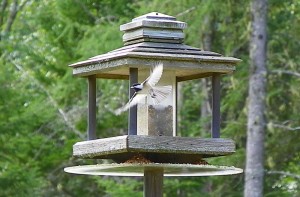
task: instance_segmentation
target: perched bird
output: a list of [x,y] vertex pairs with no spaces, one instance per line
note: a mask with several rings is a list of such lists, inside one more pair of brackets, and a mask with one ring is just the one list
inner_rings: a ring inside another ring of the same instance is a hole
[[151,97],[154,104],[158,104],[162,101],[167,98],[167,96],[171,93],[172,89],[172,85],[164,86],[155,86],[161,78],[163,70],[163,65],[164,64],[160,63],[154,67],[152,72],[150,75],[144,82],[140,83],[136,83],[131,86],[131,88],[135,90],[134,94],[126,105],[116,110],[115,113],[118,115],[127,110],[131,107],[136,105],[149,95]]

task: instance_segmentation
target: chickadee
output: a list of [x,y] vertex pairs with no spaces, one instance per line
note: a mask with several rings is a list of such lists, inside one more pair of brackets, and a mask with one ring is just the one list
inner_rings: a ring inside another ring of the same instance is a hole
[[136,105],[141,102],[141,100],[145,98],[149,95],[152,99],[154,104],[158,104],[162,101],[167,98],[167,96],[171,93],[172,89],[172,85],[164,86],[155,86],[161,78],[163,70],[163,65],[164,64],[160,63],[154,67],[152,72],[148,78],[143,82],[141,83],[136,83],[131,86],[131,88],[135,90],[134,94],[126,105],[120,108],[115,111],[116,115],[118,115],[127,110],[131,107]]

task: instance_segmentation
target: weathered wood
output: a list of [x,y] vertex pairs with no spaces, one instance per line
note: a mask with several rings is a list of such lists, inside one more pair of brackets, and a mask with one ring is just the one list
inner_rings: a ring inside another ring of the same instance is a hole
[[[167,43],[147,42],[142,42],[144,43],[139,43],[126,46],[116,49],[110,52],[110,53],[119,52],[126,51],[124,50],[138,51],[157,50],[165,50],[176,51],[180,51],[180,53],[195,53],[200,55],[209,56],[221,56],[221,54],[214,52],[201,50],[201,49],[190,46],[183,44]],[[90,59],[94,59],[100,57],[101,57],[106,54],[101,54],[103,55],[99,55],[89,58]]]
[[126,152],[127,148],[128,148],[127,141],[127,136],[117,136],[119,137],[106,138],[94,140],[78,142],[77,143],[73,145],[73,156],[75,156],[85,158],[92,158],[97,156],[104,155],[111,153],[115,153],[115,154],[119,153]]
[[[213,157],[227,155],[231,154],[235,152],[235,143],[231,139],[213,138],[197,138],[183,137],[161,136],[150,136],[128,135],[122,136],[79,142],[73,146],[73,156],[81,158],[95,158],[112,159],[120,161],[128,159],[133,155],[137,153],[144,155],[149,158],[154,160],[163,162],[178,161],[178,162],[193,161],[200,158]],[[195,160],[191,158],[195,156]]]
[[229,63],[215,62],[206,62],[201,60],[193,59],[189,59],[192,61],[188,61],[185,59],[171,59],[166,58],[157,59],[159,55],[152,59],[140,57],[138,58],[132,57],[117,59],[107,62],[99,62],[95,64],[91,65],[82,66],[73,68],[73,74],[77,76],[81,76],[83,77],[95,74],[100,78],[123,79],[128,79],[129,73],[129,67],[149,68],[155,65],[159,61],[163,63],[165,70],[174,70],[176,77],[181,78],[181,81],[193,79],[198,77],[202,78],[201,75],[207,73],[207,72],[212,73],[214,72],[226,74],[233,72],[236,68]]
[[173,49],[157,48],[139,48],[131,50],[134,52],[142,52],[157,53],[157,50],[159,49],[161,53],[178,54],[178,53],[181,54],[197,55],[208,56],[221,56],[218,54],[219,55],[215,55],[215,53],[203,51],[199,50],[200,51],[192,50],[187,50]]
[[[180,75],[176,77],[178,82],[179,82],[196,79],[203,78],[211,77],[214,73],[212,72],[202,72],[197,73],[197,71],[192,72],[194,71],[184,70],[182,71],[176,70],[176,75]],[[113,79],[128,80],[130,76],[126,75],[127,71],[123,70],[119,70],[117,71],[109,71],[113,74],[98,73],[96,76],[97,78],[108,79]],[[227,73],[220,72],[218,74],[224,75]],[[198,74],[195,74],[196,73]]]
[[143,151],[143,150],[160,153],[171,153],[178,154],[182,153],[183,154],[187,153],[194,154],[210,154],[215,155],[222,154],[231,153],[235,151],[235,146],[233,141],[229,139],[221,139],[199,138],[181,137],[159,136],[140,136],[138,137],[128,137],[128,149],[134,151]]
[[[187,27],[186,23],[178,21],[176,21],[176,18],[172,16],[165,15],[160,13],[158,14],[153,12],[146,15],[141,16],[134,19],[129,23],[121,25],[120,28],[121,31],[126,31],[142,27],[151,27],[169,29],[182,29],[182,30]],[[157,19],[155,20],[152,19]]]
[[162,197],[163,195],[163,183],[164,169],[162,168],[146,168],[144,171],[144,197]]
[[[129,113],[128,130],[128,135],[137,135],[137,106],[135,105],[129,109]],[[132,89],[130,88],[133,84],[138,83],[138,68],[131,68],[129,69],[130,75],[129,88],[129,101],[135,93],[134,89]]]
[[128,75],[116,74],[115,74],[100,73],[96,74],[97,79],[98,78],[109,79],[115,79],[128,80],[129,78],[129,76]]
[[96,139],[96,76],[94,75],[88,77],[88,127],[87,132],[88,136],[88,140]]
[[[173,49],[158,47],[148,48],[150,47],[138,47],[136,48],[128,49],[128,52],[141,52],[154,53],[158,53],[158,49],[160,53],[178,54],[196,55],[205,56],[221,56],[221,55],[216,53],[205,51],[197,50],[179,49]],[[124,51],[118,51],[121,52],[126,52]]]
[[219,138],[220,136],[220,98],[221,100],[220,93],[221,86],[220,81],[220,74],[214,74],[212,77],[212,117],[211,132],[211,136],[214,138]]
[[141,38],[147,38],[166,39],[182,39],[183,41],[184,35],[184,34],[182,30],[178,30],[172,29],[166,31],[166,30],[155,28],[145,28],[147,27],[143,28],[132,31],[125,32],[123,36],[123,41],[125,42],[136,39]]
[[[182,55],[179,50],[177,54],[163,53],[157,49],[156,53],[151,51],[146,52],[132,51],[128,51],[113,52],[98,56],[98,57],[72,64],[72,65],[69,66],[74,68],[78,67],[87,66],[93,66],[94,64],[98,64],[102,62],[106,62],[111,61],[117,59],[129,57],[134,57],[147,58],[149,59],[157,57],[157,56],[163,59],[172,59],[180,61],[186,60],[187,61],[195,61],[195,60],[203,62],[210,62],[221,63],[234,64],[240,61],[240,60],[235,58],[229,57],[223,57],[198,54],[189,54],[183,53]],[[101,67],[98,69],[105,69],[106,67],[101,68]]]
[[203,78],[211,77],[214,73],[210,72],[204,72],[206,73],[201,73],[187,76],[177,77],[177,81],[180,82],[190,80],[196,79]]

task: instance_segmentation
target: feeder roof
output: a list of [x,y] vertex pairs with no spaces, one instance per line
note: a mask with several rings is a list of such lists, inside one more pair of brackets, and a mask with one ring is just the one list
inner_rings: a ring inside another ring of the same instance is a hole
[[183,44],[184,38],[183,28],[186,28],[186,23],[177,21],[175,17],[153,12],[133,19],[130,23],[121,25],[120,29],[124,31],[123,40],[125,46],[102,55],[98,55],[87,60],[75,63],[70,65],[73,69],[73,74],[77,76],[83,76],[95,75],[100,78],[123,79],[128,79],[129,75],[129,68],[137,68],[142,69],[149,68],[162,61],[165,70],[175,70],[176,78],[180,81],[210,76],[214,73],[221,73],[226,74],[235,71],[235,64],[241,60],[231,57],[225,57],[217,53],[203,50]]

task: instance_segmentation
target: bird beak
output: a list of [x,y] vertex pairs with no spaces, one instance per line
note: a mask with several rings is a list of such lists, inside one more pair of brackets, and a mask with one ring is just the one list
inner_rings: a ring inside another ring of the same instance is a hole
[[134,87],[132,86],[129,88],[134,89]]

